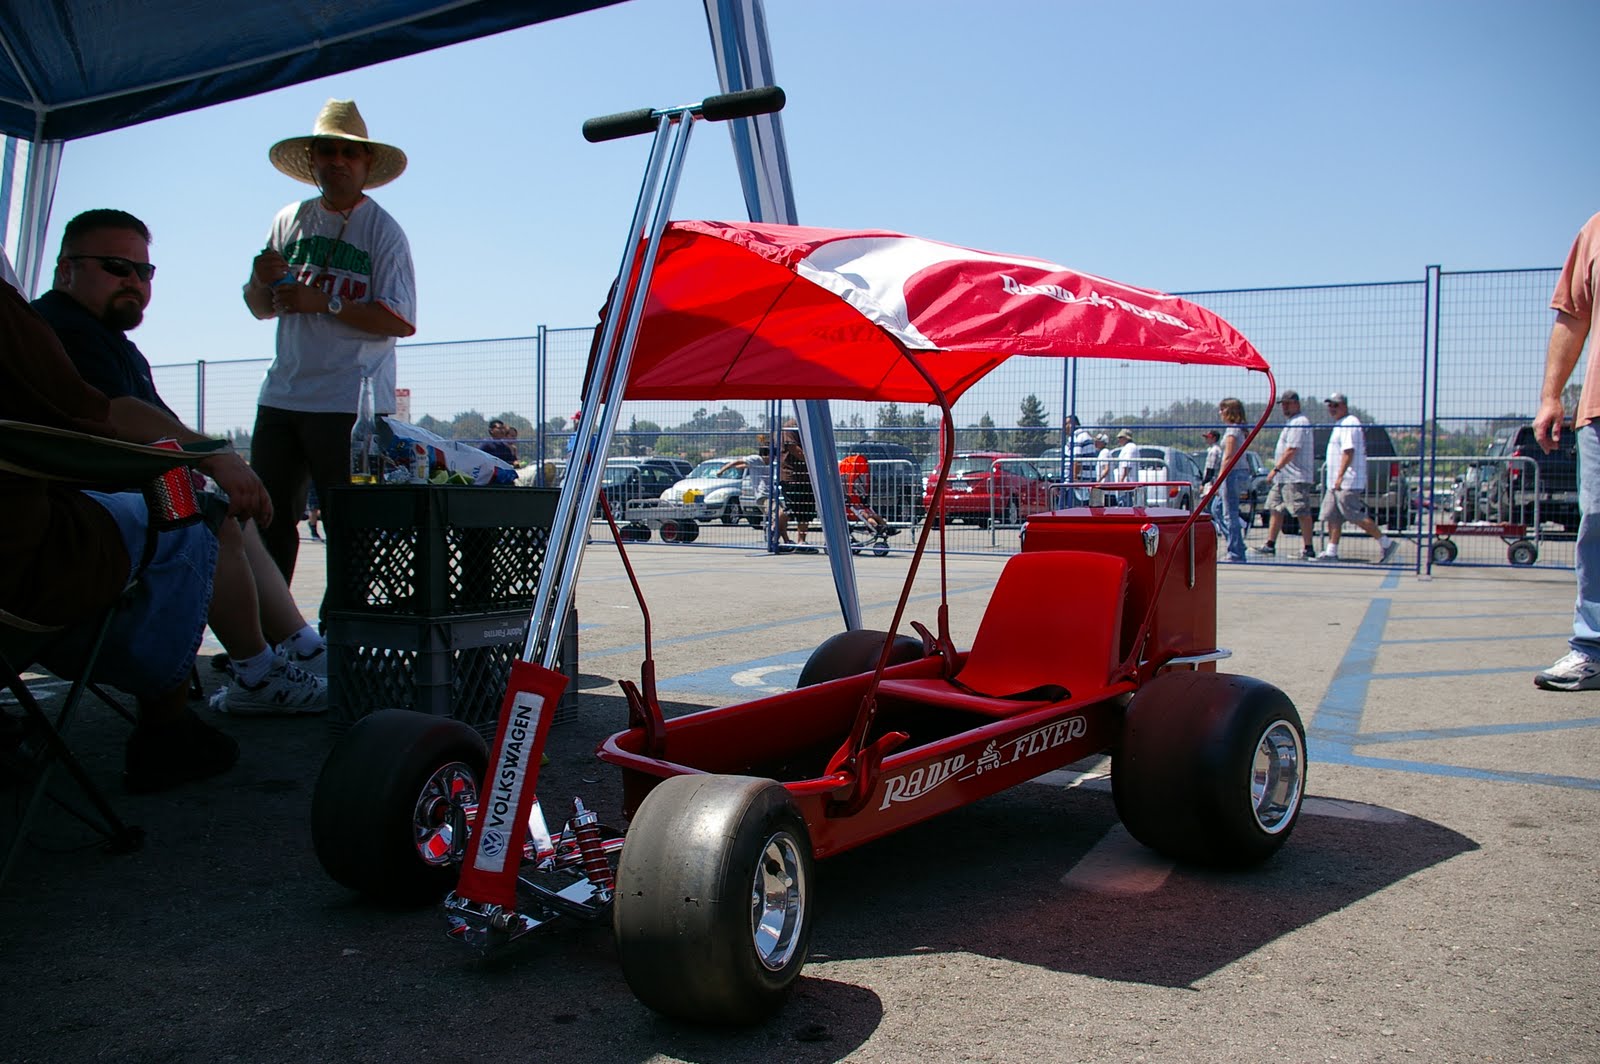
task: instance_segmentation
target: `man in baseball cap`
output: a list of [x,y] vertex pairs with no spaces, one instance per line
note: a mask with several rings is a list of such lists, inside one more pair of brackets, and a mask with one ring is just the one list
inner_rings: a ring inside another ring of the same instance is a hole
[[1379,543],[1381,564],[1388,564],[1398,551],[1399,544],[1384,533],[1368,512],[1362,497],[1366,487],[1367,465],[1363,430],[1359,419],[1350,412],[1345,394],[1336,392],[1326,398],[1324,403],[1334,423],[1325,454],[1326,488],[1320,515],[1327,531],[1327,546],[1315,557],[1319,560],[1338,561],[1342,524],[1346,521],[1354,523]]
[[1308,417],[1303,414],[1298,392],[1288,389],[1279,396],[1278,402],[1287,420],[1276,444],[1273,463],[1267,473],[1269,487],[1264,506],[1269,514],[1268,532],[1264,544],[1254,548],[1257,553],[1269,556],[1276,555],[1276,541],[1284,526],[1286,515],[1297,517],[1302,544],[1301,560],[1314,560],[1312,494],[1315,476],[1313,431]]

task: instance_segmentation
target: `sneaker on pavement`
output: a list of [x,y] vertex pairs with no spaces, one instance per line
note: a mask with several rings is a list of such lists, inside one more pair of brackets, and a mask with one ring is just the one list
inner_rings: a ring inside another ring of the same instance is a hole
[[1340,560],[1337,552],[1326,548],[1314,556],[1314,560],[1321,561],[1335,561]]
[[275,647],[278,653],[303,670],[319,677],[327,677],[327,651],[325,643],[306,655],[294,650],[286,642]]
[[1268,556],[1276,555],[1275,544],[1271,542],[1267,542],[1252,548],[1255,553]]
[[328,709],[327,680],[303,669],[279,654],[266,677],[255,685],[247,685],[236,676],[227,686],[212,696],[210,706],[216,712],[235,716],[254,715],[293,715],[322,713]]
[[141,725],[130,735],[125,748],[124,786],[131,793],[153,793],[225,772],[237,762],[240,748],[233,738],[201,720],[189,709],[176,721],[159,727]]
[[1576,651],[1572,651],[1548,668],[1535,676],[1534,682],[1537,687],[1549,690],[1571,691],[1600,689],[1600,662]]
[[1302,561],[1312,561],[1317,560],[1318,555],[1314,549],[1310,548],[1303,548],[1300,557]]
[[1392,561],[1398,551],[1400,544],[1398,540],[1391,539],[1388,545],[1381,549],[1380,564],[1387,564]]

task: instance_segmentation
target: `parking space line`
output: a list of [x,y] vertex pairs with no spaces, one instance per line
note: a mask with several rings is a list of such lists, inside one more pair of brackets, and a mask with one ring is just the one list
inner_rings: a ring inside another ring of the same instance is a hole
[[1391,612],[1392,599],[1376,597],[1370,605],[1328,687],[1323,700],[1306,722],[1309,756],[1314,763],[1382,769],[1436,776],[1581,789],[1600,790],[1600,779],[1544,773],[1479,768],[1446,763],[1375,757],[1355,752],[1358,746],[1398,741],[1402,735],[1414,740],[1445,740],[1522,732],[1551,731],[1571,727],[1593,727],[1600,721],[1550,722],[1530,724],[1513,724],[1409,733],[1376,733],[1372,737],[1360,731],[1370,684],[1377,681],[1439,677],[1444,678],[1528,671],[1527,667],[1411,673],[1376,673],[1373,668]]

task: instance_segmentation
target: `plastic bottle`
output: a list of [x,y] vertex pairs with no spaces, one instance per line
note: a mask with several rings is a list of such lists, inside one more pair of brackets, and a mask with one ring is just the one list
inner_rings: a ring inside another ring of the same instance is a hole
[[352,484],[371,484],[377,481],[379,459],[376,453],[376,426],[372,377],[364,374],[361,379],[356,419],[351,433],[351,454],[350,477]]

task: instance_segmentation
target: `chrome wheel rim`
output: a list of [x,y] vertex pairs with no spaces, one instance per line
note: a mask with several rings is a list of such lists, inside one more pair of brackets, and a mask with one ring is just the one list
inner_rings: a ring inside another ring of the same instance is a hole
[[805,870],[797,841],[788,831],[779,831],[768,838],[761,850],[752,883],[751,912],[752,939],[756,954],[764,967],[771,971],[779,971],[791,961],[798,949],[806,915],[806,893]]
[[425,782],[414,808],[413,819],[414,840],[418,854],[425,863],[436,866],[458,863],[463,857],[467,837],[466,824],[466,808],[477,806],[478,796],[476,779],[470,767],[460,762],[452,762],[438,768]]
[[1301,801],[1305,763],[1303,744],[1298,730],[1287,720],[1275,720],[1265,728],[1256,745],[1251,772],[1250,793],[1253,814],[1259,827],[1269,835],[1280,833],[1292,823]]

